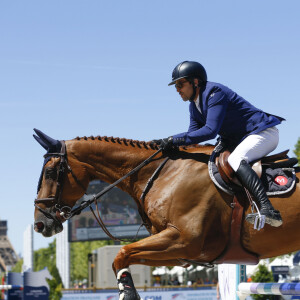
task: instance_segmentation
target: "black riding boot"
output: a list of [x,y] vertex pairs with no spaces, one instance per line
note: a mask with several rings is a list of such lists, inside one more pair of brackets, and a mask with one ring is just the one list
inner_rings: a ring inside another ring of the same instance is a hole
[[[272,226],[277,227],[282,224],[282,219],[279,211],[274,209],[266,194],[265,190],[261,181],[255,172],[246,161],[242,160],[240,165],[236,173],[237,177],[241,182],[248,190],[260,205],[260,213],[265,216],[265,222]],[[255,217],[258,216],[258,213],[247,214],[246,219],[249,223],[254,224]]]

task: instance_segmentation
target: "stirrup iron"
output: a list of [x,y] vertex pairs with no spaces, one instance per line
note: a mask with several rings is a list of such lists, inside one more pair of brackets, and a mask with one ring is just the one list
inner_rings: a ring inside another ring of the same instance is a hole
[[[251,207],[251,209],[252,213],[247,215],[245,219],[254,225],[254,229],[259,231],[260,229],[264,228],[265,223],[265,219],[266,219],[265,215],[261,215],[261,214],[256,203],[252,200]],[[253,224],[252,221],[252,220],[250,221],[253,217],[254,219]],[[254,212],[256,211],[257,213]]]

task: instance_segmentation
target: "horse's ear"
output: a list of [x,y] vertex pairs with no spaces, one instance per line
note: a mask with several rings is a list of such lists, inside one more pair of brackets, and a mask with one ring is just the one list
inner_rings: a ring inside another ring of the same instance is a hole
[[59,141],[52,138],[48,136],[39,130],[34,128],[35,133],[40,137],[43,142],[49,146],[55,146],[60,143]]
[[48,150],[48,146],[37,136],[34,134],[33,135],[33,136],[38,143],[46,150]]
[[[35,128],[34,129],[35,133],[36,133],[39,140],[36,139],[47,151],[51,153],[52,152],[60,151],[61,147],[61,142],[50,137],[45,134],[39,130]],[[42,145],[40,142],[40,141],[43,143]]]

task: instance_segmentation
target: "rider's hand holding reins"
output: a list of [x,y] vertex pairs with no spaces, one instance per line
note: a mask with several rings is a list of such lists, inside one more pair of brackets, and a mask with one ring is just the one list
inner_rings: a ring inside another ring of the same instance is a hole
[[154,143],[158,145],[160,149],[164,150],[162,151],[167,151],[172,149],[174,146],[173,142],[173,138],[171,135],[170,137],[161,139],[153,140],[152,139],[152,143]]

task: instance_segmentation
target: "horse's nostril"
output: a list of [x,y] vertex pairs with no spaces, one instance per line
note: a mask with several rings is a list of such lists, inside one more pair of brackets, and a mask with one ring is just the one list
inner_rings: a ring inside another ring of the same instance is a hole
[[42,222],[36,222],[34,227],[35,231],[41,233],[43,231],[44,227],[44,223]]

